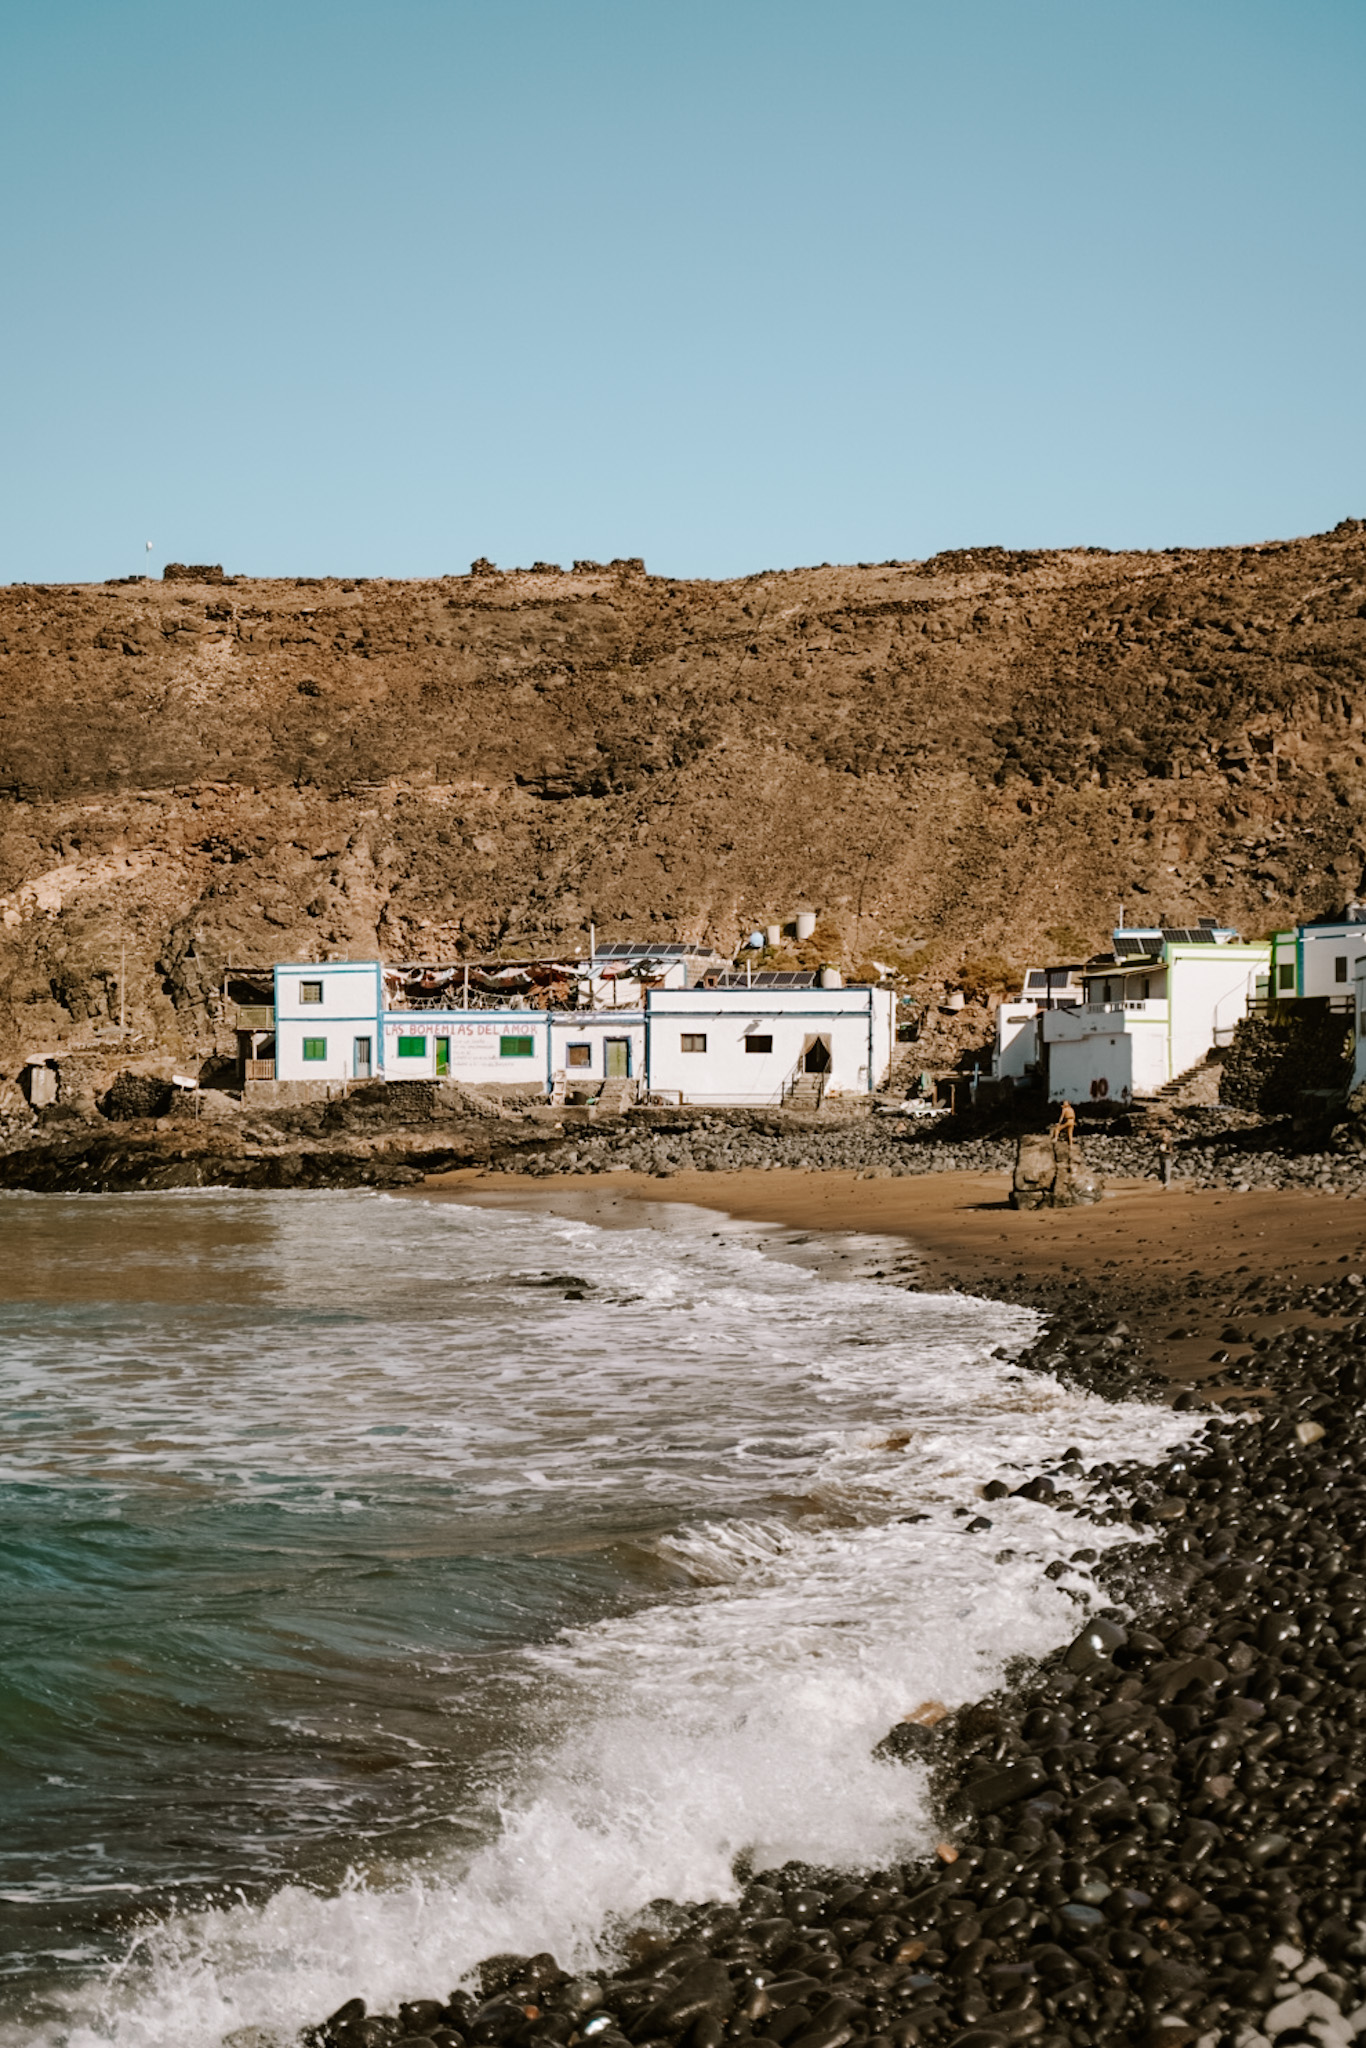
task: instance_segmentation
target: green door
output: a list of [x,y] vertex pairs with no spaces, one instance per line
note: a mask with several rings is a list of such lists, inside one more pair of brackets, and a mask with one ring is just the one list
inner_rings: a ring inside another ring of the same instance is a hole
[[607,1078],[627,1078],[630,1072],[630,1063],[629,1058],[630,1044],[628,1039],[607,1039],[605,1046],[605,1055],[606,1059],[605,1072]]
[[450,1070],[450,1039],[445,1037],[438,1037],[435,1042],[436,1062],[435,1070],[437,1077],[449,1076]]

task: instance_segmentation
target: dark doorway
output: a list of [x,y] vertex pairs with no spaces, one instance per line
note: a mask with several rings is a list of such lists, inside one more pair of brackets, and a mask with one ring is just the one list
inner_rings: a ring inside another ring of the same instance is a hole
[[829,1040],[821,1037],[809,1038],[803,1052],[802,1065],[803,1071],[810,1074],[824,1074],[830,1071],[832,1058]]

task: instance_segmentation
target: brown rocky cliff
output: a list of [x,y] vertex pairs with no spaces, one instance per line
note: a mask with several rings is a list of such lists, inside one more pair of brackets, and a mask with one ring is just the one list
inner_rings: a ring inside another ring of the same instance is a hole
[[1366,531],[1355,521],[1324,537],[1235,549],[1149,553],[965,551],[918,564],[806,569],[700,584],[624,570],[485,574],[422,582],[314,580],[4,588],[0,601],[0,1056],[69,1042],[118,1016],[120,960],[126,958],[130,1022],[184,1057],[211,1044],[223,967],[344,951],[404,956],[533,946],[568,936],[683,933],[724,942],[808,899],[838,932],[846,956],[1001,954],[1017,964],[1099,942],[1123,899],[1131,919],[1219,914],[1250,932],[1337,905],[1359,885],[1366,845]]

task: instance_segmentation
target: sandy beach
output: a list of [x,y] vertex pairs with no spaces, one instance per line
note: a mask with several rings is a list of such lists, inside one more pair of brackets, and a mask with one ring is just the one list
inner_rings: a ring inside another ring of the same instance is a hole
[[[1354,1196],[1291,1190],[1235,1192],[1161,1187],[1151,1181],[1112,1182],[1098,1206],[1026,1213],[1010,1208],[1007,1177],[966,1172],[867,1180],[851,1173],[753,1172],[546,1178],[465,1171],[431,1176],[415,1195],[546,1210],[608,1225],[640,1221],[647,1205],[687,1203],[794,1232],[856,1232],[903,1239],[916,1256],[921,1285],[1016,1299],[1044,1300],[1062,1286],[1091,1283],[1110,1300],[1152,1308],[1152,1362],[1176,1381],[1200,1381],[1227,1360],[1246,1358],[1258,1338],[1272,1337],[1288,1318],[1267,1296],[1267,1287],[1303,1290],[1366,1268],[1366,1212]],[[1223,1335],[1236,1310],[1238,1342]],[[1182,1291],[1194,1275],[1204,1284],[1199,1294]],[[1160,1313],[1180,1299],[1181,1316]]]

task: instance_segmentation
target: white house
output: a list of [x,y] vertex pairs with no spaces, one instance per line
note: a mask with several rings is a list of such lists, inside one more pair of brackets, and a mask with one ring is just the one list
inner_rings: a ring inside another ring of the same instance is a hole
[[561,1100],[566,1089],[617,1080],[636,1082],[640,1091],[697,1103],[773,1105],[792,1100],[818,1103],[827,1094],[870,1093],[882,1083],[893,1058],[896,1001],[890,991],[866,987],[819,987],[810,976],[765,977],[751,984],[736,976],[713,976],[718,985],[684,986],[682,970],[663,986],[646,988],[644,1006],[633,1009],[562,1008],[462,1006],[460,984],[425,973],[400,981],[379,962],[334,961],[316,964],[283,963],[274,969],[273,1062],[266,1057],[263,1014],[252,1008],[253,1079],[336,1088],[359,1080],[454,1080]]
[[1079,1005],[1051,1010],[1041,1019],[1048,1064],[1048,1093],[1051,1101],[1123,1101],[1149,1096],[1202,1060],[1215,1045],[1227,1044],[1254,996],[1257,977],[1270,971],[1271,944],[1244,945],[1234,931],[1206,922],[1194,927],[1122,928],[1114,933],[1114,954],[1089,964],[1083,975],[1085,1001]]
[[818,1104],[825,1096],[867,1094],[882,1086],[895,1050],[895,998],[891,991],[869,986],[780,988],[741,984],[739,977],[727,977],[725,986],[647,992],[645,1004],[648,1092],[685,1103],[768,1106],[790,1102]]
[[1017,1086],[1028,1083],[1043,1069],[1044,1055],[1041,1016],[1053,1007],[1078,1005],[1085,999],[1080,966],[1064,965],[1029,969],[1024,978],[1024,992],[1019,1000],[1003,1001],[997,1007],[992,1079],[1013,1081]]
[[328,962],[316,965],[283,964],[274,969],[274,1080],[293,1083],[340,1083],[370,1079],[431,1081],[447,1078],[533,1093],[551,1093],[557,1073],[565,1072],[571,1082],[636,1077],[643,1070],[644,1020],[642,1011],[556,1011],[531,1008],[465,1008],[457,1002],[438,1006],[426,993],[416,1007],[379,963]]
[[1341,918],[1316,920],[1273,935],[1268,997],[1282,1002],[1326,997],[1345,1011],[1352,1007],[1354,979],[1359,961],[1366,957],[1366,904],[1351,903]]
[[371,1078],[383,1064],[383,997],[381,969],[378,962],[348,962],[276,967],[274,974],[274,1078],[331,1084]]

